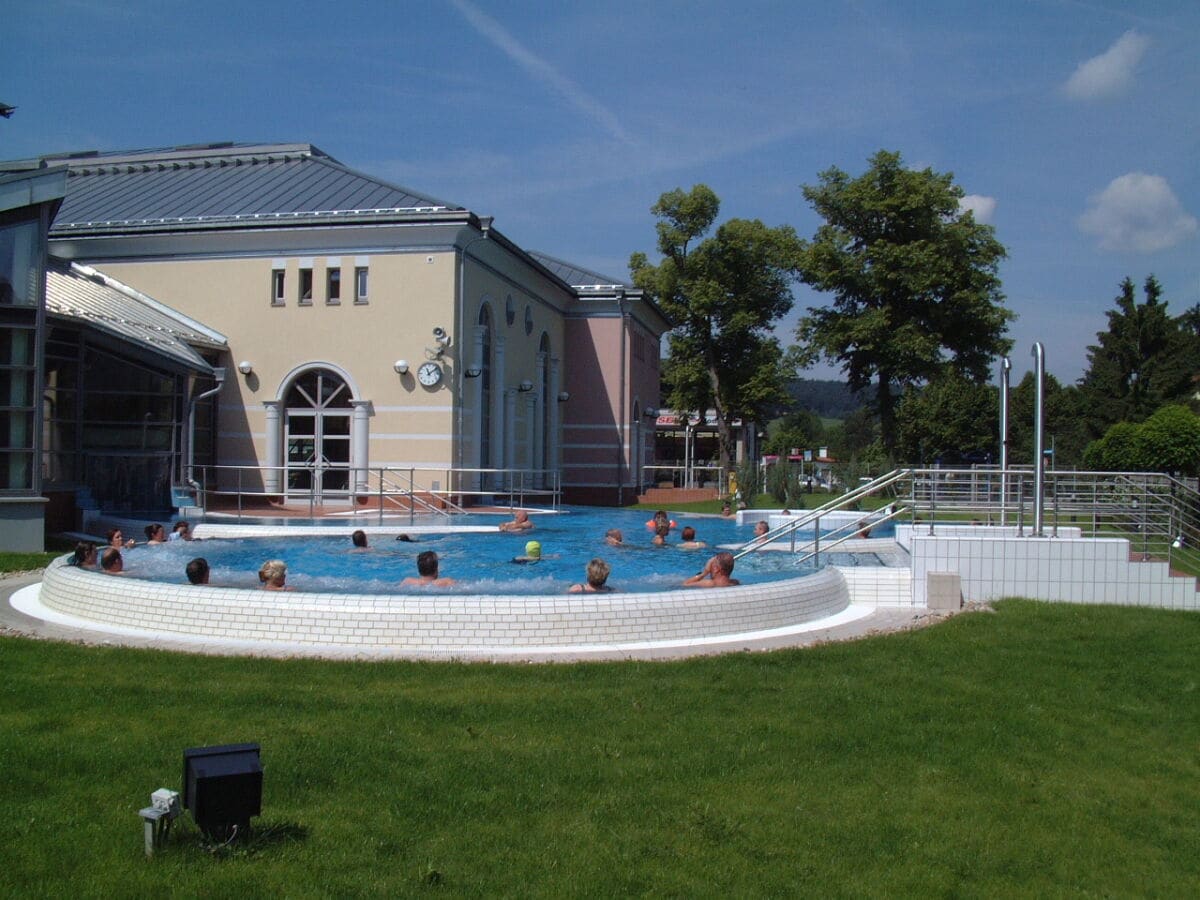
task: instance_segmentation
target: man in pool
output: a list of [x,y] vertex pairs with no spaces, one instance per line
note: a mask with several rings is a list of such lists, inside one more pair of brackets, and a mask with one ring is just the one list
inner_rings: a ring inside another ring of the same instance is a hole
[[593,558],[586,567],[586,583],[570,585],[568,593],[602,592],[610,592],[614,589],[606,584],[607,580],[611,571],[610,565],[601,558]]
[[104,573],[112,575],[123,575],[123,558],[119,549],[111,546],[104,551],[101,557],[100,567]]
[[527,512],[523,510],[520,510],[515,513],[513,520],[499,524],[499,530],[502,532],[521,532],[533,529],[534,525]]
[[681,534],[682,542],[678,545],[679,549],[692,550],[706,548],[707,544],[705,542],[696,540],[696,533],[694,527],[690,526],[685,526],[682,530]]
[[194,585],[207,585],[209,582],[209,575],[210,567],[205,558],[195,558],[188,563],[185,569],[186,575],[190,583]]
[[734,567],[735,561],[732,553],[722,552],[715,555],[708,560],[701,572],[683,581],[682,585],[686,587],[694,587],[707,588],[735,586],[741,582],[731,577]]
[[417,558],[418,577],[407,577],[401,582],[401,586],[449,586],[455,583],[453,579],[439,577],[439,559],[436,551],[428,550],[419,554]]
[[605,541],[608,545],[618,547],[623,546],[623,534],[619,529],[613,528],[606,531]]

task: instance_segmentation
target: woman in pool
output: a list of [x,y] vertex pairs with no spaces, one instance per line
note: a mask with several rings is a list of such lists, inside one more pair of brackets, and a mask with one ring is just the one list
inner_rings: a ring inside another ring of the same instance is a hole
[[147,545],[158,545],[166,543],[166,534],[163,526],[157,522],[146,526],[144,530],[147,538]]
[[601,558],[593,558],[586,567],[586,582],[569,586],[569,593],[606,592],[610,592],[614,589],[606,584],[607,580],[611,571],[610,565]]
[[269,560],[260,568],[259,575],[264,590],[271,591],[286,591],[293,590],[285,585],[287,568],[286,563],[281,560]]

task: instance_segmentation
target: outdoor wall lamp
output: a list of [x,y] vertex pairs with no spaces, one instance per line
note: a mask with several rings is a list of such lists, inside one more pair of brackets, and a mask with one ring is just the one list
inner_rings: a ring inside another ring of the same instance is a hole
[[249,361],[241,361],[237,367],[239,372],[245,376],[249,376],[253,371],[253,364]]
[[566,391],[563,391],[559,393],[557,398],[559,402],[567,402],[570,398],[570,393]]
[[468,378],[474,378],[479,377],[482,373],[482,368],[478,365],[471,365],[466,370],[464,375]]
[[397,359],[394,364],[393,367],[396,372],[401,375],[407,374],[409,370],[409,364],[407,360],[403,359]]
[[523,393],[532,391],[533,387],[533,383],[529,380],[522,380],[518,386],[518,391]]

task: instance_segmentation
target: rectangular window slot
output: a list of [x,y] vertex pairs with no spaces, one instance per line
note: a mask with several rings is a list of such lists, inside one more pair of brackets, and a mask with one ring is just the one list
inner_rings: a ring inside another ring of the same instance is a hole
[[285,303],[285,271],[282,269],[276,269],[272,271],[272,299],[271,301],[273,306],[283,306]]
[[341,272],[341,268],[331,268],[327,270],[327,294],[326,299],[328,305],[336,305],[340,304],[340,292]]
[[299,287],[298,298],[300,305],[311,305],[312,301],[313,285],[313,270],[310,268],[301,268],[299,271]]
[[356,267],[355,272],[355,303],[364,304],[368,302],[368,267]]

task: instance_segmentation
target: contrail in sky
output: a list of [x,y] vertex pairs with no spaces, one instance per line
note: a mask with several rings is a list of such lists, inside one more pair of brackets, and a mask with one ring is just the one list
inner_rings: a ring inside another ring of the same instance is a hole
[[478,33],[493,44],[536,79],[555,91],[617,139],[626,144],[635,143],[615,115],[576,84],[526,48],[498,22],[483,12],[468,0],[449,0]]

